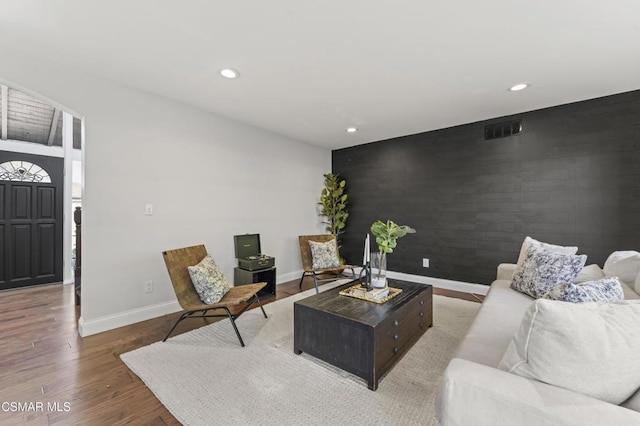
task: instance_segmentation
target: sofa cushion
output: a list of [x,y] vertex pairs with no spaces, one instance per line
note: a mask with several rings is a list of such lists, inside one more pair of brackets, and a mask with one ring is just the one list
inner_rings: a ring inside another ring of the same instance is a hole
[[570,255],[558,253],[547,249],[538,247],[532,244],[528,247],[526,256],[522,266],[517,265],[511,284],[511,288],[535,298],[541,297],[554,287],[563,283],[573,283],[575,279],[583,267],[586,261],[586,255]]
[[538,299],[528,308],[518,331],[511,342],[498,368],[521,376],[564,388],[615,404],[620,404],[633,395],[640,386],[640,363],[636,362],[640,349],[640,301],[630,301],[606,304],[594,303],[577,304]]
[[576,283],[580,283],[597,280],[601,279],[605,277],[604,273],[600,267],[596,264],[591,264],[583,267],[583,268],[580,272],[576,278],[574,282]]
[[575,255],[578,251],[578,247],[568,246],[566,247],[542,242],[527,236],[523,242],[519,255],[518,259],[516,264],[521,267],[524,262],[528,248],[533,245],[533,246],[546,248],[546,249],[563,254]]
[[456,357],[471,361],[491,367],[496,368],[505,352],[513,336],[519,328],[526,309],[534,300],[529,296],[511,289],[509,280],[497,280],[492,283],[478,313],[465,337],[460,344],[456,352]]
[[443,385],[436,401],[437,414],[441,425],[446,426],[602,426],[640,425],[640,413],[629,409],[627,405],[618,406],[558,387],[525,378],[466,360],[453,358],[444,373]]
[[605,276],[617,276],[622,281],[632,286],[633,286],[640,271],[640,253],[636,251],[616,251],[609,256],[604,265],[603,269]]
[[633,284],[629,285],[625,284],[624,282],[620,281],[622,285],[626,301],[627,300],[640,299],[640,295],[634,287]]
[[622,402],[621,406],[629,409],[632,410],[640,412],[640,389],[638,389],[630,398],[623,403]]
[[565,283],[554,287],[546,294],[541,298],[575,303],[592,302],[614,302],[624,300],[624,294],[622,286],[617,277],[607,277],[599,280],[580,283]]

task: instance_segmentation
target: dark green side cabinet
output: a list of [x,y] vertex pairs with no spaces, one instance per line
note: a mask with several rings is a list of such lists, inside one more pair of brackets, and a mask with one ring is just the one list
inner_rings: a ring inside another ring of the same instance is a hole
[[260,296],[267,295],[276,295],[276,267],[250,271],[236,267],[234,270],[234,286],[242,285],[261,282],[265,282],[268,284],[258,293]]

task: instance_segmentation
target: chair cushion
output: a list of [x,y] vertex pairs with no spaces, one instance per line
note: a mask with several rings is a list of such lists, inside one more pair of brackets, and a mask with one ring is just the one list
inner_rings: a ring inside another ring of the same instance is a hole
[[340,266],[340,262],[337,249],[336,238],[326,242],[319,242],[308,240],[312,256],[312,269],[319,269],[336,268]]
[[614,302],[624,300],[624,294],[622,286],[617,277],[607,277],[602,279],[594,281],[590,281],[578,284],[574,283],[565,283],[554,287],[546,294],[541,298],[575,303],[590,302]]
[[229,290],[230,286],[223,274],[210,255],[206,255],[197,265],[187,267],[192,282],[203,303],[211,304],[219,302],[222,298]]
[[626,301],[615,303],[569,303],[539,299],[528,308],[518,330],[497,368],[508,372],[563,388],[614,404],[620,404],[634,394],[640,386],[640,363],[638,357],[640,346],[640,303],[636,301]]
[[554,287],[560,284],[567,283],[573,283],[575,279],[583,267],[586,261],[586,255],[568,255],[555,252],[542,247],[538,247],[534,245],[530,245],[527,250],[527,254],[522,266],[517,266],[511,283],[511,288],[529,295],[530,296],[536,298],[542,297]]

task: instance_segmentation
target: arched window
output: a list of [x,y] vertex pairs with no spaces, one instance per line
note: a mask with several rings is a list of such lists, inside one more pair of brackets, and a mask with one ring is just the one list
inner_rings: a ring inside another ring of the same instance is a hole
[[50,176],[46,170],[39,166],[30,162],[24,161],[9,161],[4,163],[0,164],[0,180],[7,181],[16,181],[40,183],[51,183],[51,179]]

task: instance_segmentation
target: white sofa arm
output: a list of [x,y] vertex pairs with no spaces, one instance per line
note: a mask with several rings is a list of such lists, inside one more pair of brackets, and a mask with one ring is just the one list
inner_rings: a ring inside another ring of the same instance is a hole
[[515,271],[516,265],[517,264],[503,263],[498,265],[496,279],[499,280],[511,280]]
[[437,403],[437,414],[442,426],[458,426],[533,425],[537,426],[544,425],[623,425],[640,424],[640,413],[564,389],[528,379],[493,368],[455,357],[446,369],[442,388]]

